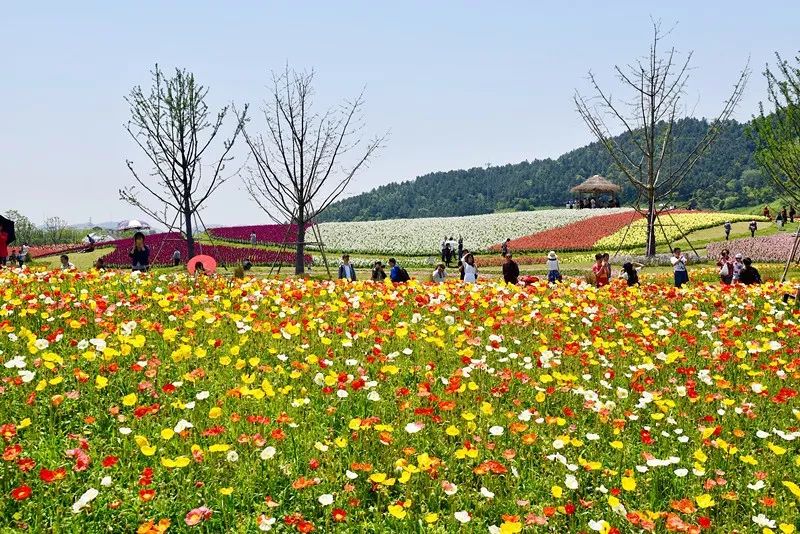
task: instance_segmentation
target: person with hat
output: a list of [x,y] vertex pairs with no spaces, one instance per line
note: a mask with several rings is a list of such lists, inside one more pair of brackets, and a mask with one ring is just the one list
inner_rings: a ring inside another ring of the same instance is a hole
[[742,272],[745,266],[742,260],[743,256],[741,253],[736,253],[733,264],[733,271],[732,280],[734,283],[739,282],[741,272]]
[[560,267],[557,255],[555,251],[549,251],[546,264],[548,273],[548,283],[554,283],[562,281],[562,276],[560,272]]

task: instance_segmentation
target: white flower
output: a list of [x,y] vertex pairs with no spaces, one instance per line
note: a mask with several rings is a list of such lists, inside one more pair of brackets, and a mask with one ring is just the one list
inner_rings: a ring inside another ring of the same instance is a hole
[[199,400],[203,400],[208,399],[210,395],[209,391],[203,390],[205,391],[198,392],[196,395],[196,399]]
[[276,450],[273,446],[267,446],[260,454],[260,458],[263,460],[268,460],[274,457],[277,451]]
[[588,524],[591,529],[598,532],[602,532],[607,530],[609,524],[604,520],[594,521],[596,520],[589,520]]
[[410,422],[412,423],[408,423],[405,427],[405,431],[408,433],[413,434],[418,432],[423,429],[425,425],[423,423],[417,422]]
[[765,482],[762,480],[758,480],[757,482],[750,484],[747,485],[748,489],[755,491],[759,491],[765,487]]
[[273,527],[277,519],[273,517],[266,517],[265,515],[261,515],[259,519],[258,526],[261,531],[270,531]]
[[121,427],[120,429],[119,427],[119,432],[124,435],[129,435],[132,431],[133,430],[127,427]]
[[761,439],[769,438],[770,434],[762,430],[758,430],[756,433],[756,436]]
[[193,428],[193,424],[189,422],[184,419],[180,419],[173,429],[176,434],[179,434],[185,430],[192,428]]
[[226,457],[227,461],[232,463],[238,461],[239,457],[238,453],[234,450],[230,450],[232,451],[229,451]]
[[367,399],[373,402],[376,402],[381,400],[380,394],[376,391],[369,391],[371,392],[367,395]]
[[358,474],[352,471],[348,470],[345,472],[347,478],[351,480],[354,480],[358,478]]
[[447,496],[451,496],[457,493],[458,489],[457,485],[454,484],[446,481],[441,484],[443,485],[442,486],[443,490]]
[[532,417],[532,413],[528,410],[525,410],[518,415],[518,419],[521,421],[526,422],[530,421]]
[[674,474],[679,477],[683,477],[687,476],[688,472],[688,469],[683,468],[679,468],[674,470]]
[[456,512],[454,514],[455,519],[460,522],[460,523],[465,524],[471,521],[471,519],[470,515],[467,511],[463,510],[462,511]]
[[19,373],[18,374],[21,378],[24,384],[25,383],[30,383],[35,377],[36,373],[32,371],[28,370],[21,370],[17,372]]
[[493,426],[489,429],[489,433],[493,436],[501,436],[504,432],[504,428],[501,426]]
[[14,368],[22,369],[26,367],[26,362],[24,357],[19,355],[4,363],[4,366],[9,369]]
[[574,475],[570,474],[569,474],[565,476],[565,486],[570,489],[572,490],[576,490],[579,486],[577,479]]
[[110,476],[106,476],[101,479],[100,485],[104,487],[108,487],[112,485],[112,479]]
[[593,433],[587,433],[586,435],[586,439],[590,441],[595,441],[600,439],[600,438],[599,434]]
[[767,517],[762,513],[756,516],[752,516],[752,521],[759,526],[768,528],[772,529],[776,528],[776,521],[772,520]]
[[495,494],[486,488],[485,487],[481,487],[480,491],[481,495],[487,499],[493,499],[495,496]]
[[78,513],[84,508],[99,495],[99,491],[94,488],[90,488],[83,494],[79,498],[72,506],[73,513]]
[[318,502],[323,506],[329,506],[334,503],[334,498],[332,494],[323,494],[318,498]]
[[39,350],[44,350],[48,348],[49,346],[49,341],[45,339],[38,339],[34,342],[34,346]]

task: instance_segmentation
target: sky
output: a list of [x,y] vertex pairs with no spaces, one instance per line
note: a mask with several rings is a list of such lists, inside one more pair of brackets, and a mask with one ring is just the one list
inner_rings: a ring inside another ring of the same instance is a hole
[[[735,118],[748,121],[767,94],[762,72],[776,51],[792,59],[800,48],[797,35],[800,1],[606,1],[471,1],[337,2],[189,1],[88,2],[78,1],[5,2],[0,20],[0,175],[0,212],[15,208],[37,223],[56,215],[72,223],[112,221],[141,215],[119,199],[118,189],[133,184],[125,159],[147,172],[144,157],[123,128],[131,113],[124,99],[134,85],[150,86],[150,71],[155,63],[167,70],[184,67],[209,89],[208,102],[213,111],[227,104],[250,104],[255,132],[265,126],[260,112],[273,69],[316,70],[315,104],[323,110],[365,90],[364,136],[390,132],[386,144],[367,169],[357,175],[345,194],[349,196],[392,181],[405,181],[429,172],[556,157],[594,140],[577,114],[572,98],[576,89],[591,95],[585,74],[591,69],[606,87],[621,95],[611,73],[615,64],[625,64],[647,53],[652,32],[651,17],[672,30],[665,42],[684,54],[694,51],[687,101],[694,116],[715,116],[749,57],[753,74]],[[206,224],[258,224],[268,222],[244,190],[240,179],[232,178],[211,199],[202,216]],[[233,149],[240,164],[247,154],[243,144]]]

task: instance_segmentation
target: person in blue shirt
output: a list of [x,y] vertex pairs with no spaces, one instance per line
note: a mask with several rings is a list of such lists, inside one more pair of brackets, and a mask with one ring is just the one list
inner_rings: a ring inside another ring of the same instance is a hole
[[389,276],[392,282],[403,282],[402,272],[400,267],[397,263],[396,258],[391,258],[388,260],[388,264],[391,268]]
[[350,257],[346,253],[342,257],[342,263],[339,267],[338,279],[344,279],[354,281],[356,280],[356,274],[355,270],[353,266],[349,261]]

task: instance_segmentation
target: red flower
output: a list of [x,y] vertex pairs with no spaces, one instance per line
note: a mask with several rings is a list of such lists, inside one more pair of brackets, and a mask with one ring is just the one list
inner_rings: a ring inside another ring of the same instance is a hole
[[346,511],[340,508],[337,508],[332,511],[332,517],[335,522],[344,522],[346,519]]
[[25,458],[21,458],[17,460],[17,464],[20,470],[24,472],[28,472],[32,470],[36,466],[36,462],[31,458],[27,457]]
[[26,499],[30,497],[32,493],[32,489],[27,485],[22,485],[12,490],[10,495],[14,500],[21,501]]
[[155,496],[155,490],[151,489],[143,489],[139,491],[139,498],[144,502],[150,502]]
[[4,424],[0,426],[0,436],[7,441],[11,441],[16,434],[16,426],[13,424]]
[[567,503],[564,508],[565,508],[565,512],[568,516],[574,514],[576,508],[575,505],[571,503]]
[[66,469],[62,467],[55,470],[50,470],[43,468],[39,471],[39,476],[42,481],[48,484],[64,479],[66,476]]
[[706,529],[711,528],[711,522],[710,518],[703,516],[699,518],[698,519],[698,523],[702,528]]
[[309,533],[314,531],[315,529],[314,525],[310,522],[305,520],[300,520],[296,526],[298,532],[303,533]]
[[102,465],[104,468],[108,468],[112,467],[118,463],[119,459],[119,458],[115,456],[110,455],[105,457],[102,461]]

